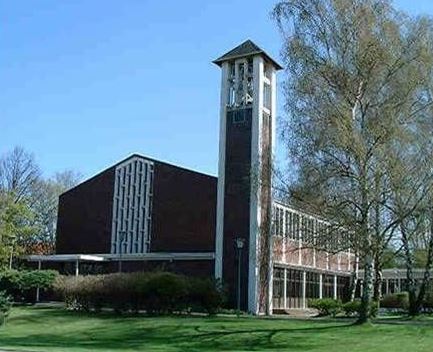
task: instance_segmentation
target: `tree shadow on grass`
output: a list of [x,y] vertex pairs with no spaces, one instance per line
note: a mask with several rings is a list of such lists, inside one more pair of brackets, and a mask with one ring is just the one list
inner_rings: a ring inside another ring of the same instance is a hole
[[[61,336],[49,333],[39,334],[30,334],[23,339],[23,337],[1,337],[1,344],[8,347],[17,348],[30,348],[35,350],[62,349],[69,349],[73,351],[83,350],[92,351],[125,350],[148,351],[164,350],[172,351],[221,351],[225,350],[252,351],[266,351],[277,350],[306,351],[315,349],[320,344],[298,337],[290,337],[291,330],[280,329],[275,331],[269,330],[233,331],[229,334],[215,333],[208,333],[199,335],[189,334],[178,336],[172,336],[162,335],[154,329],[146,329],[138,331],[128,331],[116,336],[101,335],[95,336],[95,331],[89,331],[88,336],[78,335]],[[272,340],[279,333],[286,333],[284,340],[276,342]],[[313,334],[318,331],[315,329],[305,329],[306,332]],[[171,333],[176,334],[175,328]],[[241,337],[238,335],[246,335]]]
[[383,319],[378,319],[374,320],[374,324],[387,325],[396,325],[415,326],[433,326],[433,320],[419,320],[413,319],[409,317],[399,317],[401,318]]
[[[344,325],[315,327],[293,328],[259,329],[231,330],[232,331],[208,331],[199,326],[194,329],[198,334],[191,336],[179,336],[178,339],[194,337],[195,340],[199,340],[204,343],[209,343],[218,344],[221,348],[221,340],[228,338],[227,343],[233,347],[233,336],[239,337],[241,335],[245,335],[243,339],[239,339],[241,343],[236,346],[238,350],[272,350],[284,348],[292,350],[295,348],[304,351],[308,350],[317,346],[317,344],[309,342],[307,338],[299,339],[299,334],[304,335],[322,333],[329,331],[334,331],[353,326],[352,324]],[[276,342],[272,339],[279,334],[284,334],[284,341]],[[294,333],[296,336],[291,337]]]
[[[0,334],[0,345],[10,348],[21,348],[41,351],[58,349],[74,351],[110,351],[124,350],[145,351],[225,351],[233,350],[244,351],[263,351],[278,350],[307,351],[316,349],[321,342],[315,336],[321,334],[334,331],[352,326],[352,324],[327,325],[313,323],[313,326],[298,326],[306,322],[295,323],[287,321],[288,328],[284,328],[285,322],[280,321],[275,328],[273,322],[269,321],[251,318],[240,319],[232,318],[185,318],[187,319],[169,317],[155,318],[137,317],[117,318],[113,319],[113,315],[78,314],[71,311],[65,315],[64,311],[52,309],[38,310],[33,315],[31,323],[25,320],[26,316],[16,318],[21,319],[18,323],[35,324],[39,320],[45,320],[54,325],[70,322],[71,330],[67,327],[60,332],[46,331],[29,333],[24,336]],[[81,327],[75,323],[80,316],[84,318],[95,318],[102,321],[93,326],[88,322],[94,319],[82,319],[85,324]]]

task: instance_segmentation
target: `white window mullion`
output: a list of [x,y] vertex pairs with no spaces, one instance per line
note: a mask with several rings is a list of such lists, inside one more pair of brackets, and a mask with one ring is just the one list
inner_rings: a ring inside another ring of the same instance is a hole
[[138,252],[143,252],[143,238],[144,234],[143,229],[143,215],[142,217],[144,203],[145,199],[144,200],[145,194],[145,187],[144,182],[145,178],[144,176],[145,166],[144,162],[140,161],[139,174],[138,180],[139,184],[138,185],[137,192],[139,196],[139,201],[137,205],[137,213],[138,225],[137,229],[138,243]]
[[150,228],[149,219],[151,215],[150,210],[150,199],[151,189],[152,177],[151,172],[152,174],[151,166],[152,165],[148,164],[146,176],[146,197],[145,212],[145,216],[143,220],[144,222],[145,220],[144,227],[144,236],[145,251],[147,252],[149,249],[149,240],[150,240],[149,236]]
[[118,253],[122,253],[124,252],[124,248],[123,243],[125,239],[125,230],[126,224],[125,220],[126,212],[126,202],[125,195],[126,191],[125,186],[125,182],[126,170],[122,168],[121,172],[120,195],[120,200],[121,206],[120,211],[119,222],[120,226],[118,226],[118,249],[119,247]]
[[148,225],[151,220],[151,212],[152,174],[153,163],[149,161],[138,158],[133,158],[116,167],[113,197],[112,239],[111,252],[116,253],[144,253],[149,249],[146,243],[149,238],[149,233],[150,229]]

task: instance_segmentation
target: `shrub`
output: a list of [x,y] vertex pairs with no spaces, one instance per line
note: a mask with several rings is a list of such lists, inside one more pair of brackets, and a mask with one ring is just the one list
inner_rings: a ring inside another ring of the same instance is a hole
[[[361,308],[361,299],[357,299],[353,301],[350,301],[342,305],[342,309],[347,317],[359,316]],[[378,312],[378,304],[376,301],[372,301],[371,304],[370,309],[371,315],[372,317],[376,317]]]
[[212,315],[217,311],[223,302],[222,293],[218,286],[213,281],[187,277],[166,272],[129,273],[71,277],[60,277],[55,281],[54,290],[62,296],[68,309],[87,311],[91,310],[98,311],[105,307],[113,309],[116,313],[133,312],[144,310],[149,314],[157,314],[179,312],[193,309],[205,311]]
[[432,310],[433,308],[433,292],[427,292],[424,299],[423,303],[423,307],[428,310]]
[[62,296],[68,309],[90,311],[91,309],[98,310],[102,307],[104,298],[103,296],[102,281],[101,276],[63,276],[56,279],[54,285],[54,290]]
[[318,310],[319,312],[319,316],[328,316],[330,315],[334,317],[341,311],[342,304],[340,300],[336,300],[329,298],[324,298],[322,299],[313,299],[309,301],[309,306]]
[[350,301],[343,304],[342,308],[346,316],[350,317],[353,316],[359,315],[360,310],[361,306],[361,301],[359,300],[353,300],[355,301]]
[[149,278],[143,288],[141,293],[144,297],[144,307],[147,312],[152,314],[167,313],[171,313],[176,310],[184,310],[185,308],[186,298],[188,293],[187,289],[188,289],[186,281],[184,277],[174,274],[166,272],[167,273],[153,273],[149,274]]
[[[120,313],[130,311],[137,312],[142,308],[143,304],[140,293],[148,279],[147,275],[139,273],[125,274],[118,274],[100,275],[101,285],[101,292],[103,296],[101,300],[100,305],[114,309],[116,313]],[[95,297],[98,297],[98,289],[95,293]],[[97,304],[95,309],[98,310]],[[93,290],[90,286],[89,290]]]
[[20,280],[20,286],[21,290],[30,290],[38,287],[44,289],[48,289],[52,287],[54,281],[58,274],[55,270],[31,270],[29,271],[21,271]]
[[377,318],[380,303],[377,301],[373,301],[372,300],[370,309],[371,317],[375,318],[376,316]]
[[210,315],[216,314],[218,310],[224,303],[224,297],[223,288],[221,282],[208,279],[191,279],[189,283],[189,290],[188,301],[191,307],[195,310],[198,308],[202,308]]
[[389,308],[396,309],[407,310],[409,306],[409,300],[408,293],[406,292],[403,292],[394,294],[386,295],[385,295],[380,302],[380,306],[383,308]]
[[12,306],[12,300],[10,296],[4,291],[0,291],[0,326],[4,324],[6,319],[9,314],[10,310]]
[[16,302],[22,300],[21,280],[21,276],[19,270],[6,270],[1,272],[0,273],[0,291],[4,291],[15,299]]
[[16,270],[7,270],[0,273],[0,290],[6,291],[8,295],[12,296],[15,301],[34,301],[35,297],[33,293],[35,289],[39,287],[40,289],[45,290],[51,288],[58,274],[56,271],[50,270],[26,270],[22,271]]

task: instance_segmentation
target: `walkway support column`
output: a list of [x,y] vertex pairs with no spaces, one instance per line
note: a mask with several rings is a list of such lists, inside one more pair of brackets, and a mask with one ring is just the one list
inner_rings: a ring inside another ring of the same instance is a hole
[[303,271],[302,286],[302,308],[305,309],[306,309],[307,306],[306,301],[306,273],[307,272]]
[[75,276],[79,276],[79,259],[76,259],[75,264]]
[[[39,302],[40,300],[40,290],[39,285],[36,289],[36,302]],[[41,270],[41,262],[42,261],[38,260],[38,270]]]
[[283,301],[284,303],[284,309],[287,309],[287,270],[288,269],[284,268],[284,285],[283,289],[284,297]]
[[323,275],[321,272],[319,275],[319,299],[322,299],[323,297]]
[[336,300],[338,295],[337,294],[337,275],[334,275],[334,283],[333,287],[334,291],[334,299]]

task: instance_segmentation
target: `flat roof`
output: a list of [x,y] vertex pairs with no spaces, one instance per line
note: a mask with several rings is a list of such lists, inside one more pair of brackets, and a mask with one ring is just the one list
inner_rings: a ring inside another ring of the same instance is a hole
[[[403,268],[390,268],[388,269],[383,269],[382,272],[382,279],[407,279],[407,270]],[[414,277],[417,279],[422,279],[424,276],[425,269],[421,268],[414,268],[413,271]],[[361,269],[359,271],[359,279],[363,280],[364,271],[365,270]],[[433,270],[430,270],[430,274],[432,274]]]
[[78,254],[60,254],[56,255],[30,255],[23,257],[29,261],[33,262],[44,261],[51,261],[66,262],[70,261],[73,262],[78,260],[79,261],[103,261],[107,260],[104,257],[96,255]]
[[93,262],[108,261],[112,260],[117,261],[121,259],[123,261],[146,261],[159,260],[163,261],[178,260],[211,260],[215,259],[215,252],[155,252],[154,253],[134,254],[127,254],[123,253],[121,256],[118,254],[66,254],[44,255],[33,255],[23,256],[24,259],[33,262],[67,262],[84,261]]

